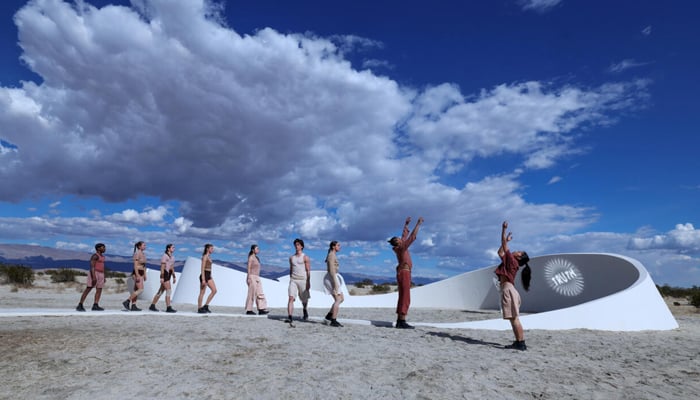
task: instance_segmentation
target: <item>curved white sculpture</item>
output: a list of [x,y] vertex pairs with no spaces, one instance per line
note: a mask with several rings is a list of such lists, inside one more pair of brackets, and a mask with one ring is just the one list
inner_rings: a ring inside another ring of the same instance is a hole
[[[620,331],[661,330],[676,329],[678,325],[642,264],[628,257],[612,254],[559,254],[531,258],[532,280],[530,291],[526,292],[517,279],[516,286],[522,297],[521,320],[525,329],[575,329],[579,328]],[[411,289],[411,308],[426,308],[481,310],[498,310],[500,305],[498,287],[494,282],[494,266],[466,273],[424,286]],[[244,307],[247,292],[246,273],[213,264],[211,270],[219,291],[210,305]],[[198,304],[200,260],[190,256],[186,261],[174,290],[173,303]],[[342,289],[346,297],[342,307],[382,308],[395,308],[397,300],[397,292],[379,295],[351,296],[343,281]],[[287,304],[288,276],[278,280],[262,279],[269,308],[284,308]],[[436,327],[511,330],[507,320],[495,320],[442,323],[415,322],[415,325]],[[323,278],[326,271],[312,271],[310,308],[328,308],[332,303],[332,297],[323,292]],[[149,270],[145,289],[140,298],[151,300],[159,286],[158,271]]]

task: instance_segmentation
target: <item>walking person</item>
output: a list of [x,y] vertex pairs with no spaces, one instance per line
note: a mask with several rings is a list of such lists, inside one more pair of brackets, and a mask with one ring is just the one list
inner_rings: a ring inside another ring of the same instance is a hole
[[521,299],[519,294],[514,286],[515,280],[519,267],[525,265],[521,275],[521,280],[525,291],[529,290],[531,275],[531,271],[528,264],[529,258],[526,252],[522,251],[518,251],[511,253],[508,246],[508,242],[512,240],[512,232],[506,233],[508,226],[508,221],[502,222],[501,245],[498,250],[498,254],[502,261],[495,271],[500,283],[501,305],[503,319],[509,320],[516,340],[510,345],[504,347],[523,351],[527,349],[524,338],[524,334],[522,325],[519,319],[519,308],[521,304]]
[[252,244],[250,250],[247,262],[247,277],[246,281],[248,286],[248,290],[245,305],[246,315],[255,315],[253,308],[254,301],[259,314],[262,315],[268,314],[267,303],[263,290],[260,275],[261,264],[258,255],[260,250],[258,244]]
[[172,277],[172,284],[176,284],[176,277],[174,267],[175,260],[173,256],[175,248],[173,244],[166,245],[164,254],[161,258],[160,267],[160,286],[158,291],[154,297],[148,310],[157,312],[159,311],[156,307],[156,305],[164,291],[165,292],[166,312],[170,313],[174,313],[177,311],[171,307],[171,291],[172,293],[171,281]]
[[339,275],[338,276],[339,264],[336,253],[342,248],[338,241],[331,241],[325,262],[327,266],[327,272],[324,278],[324,290],[333,297],[334,302],[325,318],[329,322],[331,327],[343,327],[337,320],[340,305],[344,300],[344,295],[341,289]]
[[394,236],[388,241],[391,245],[393,250],[396,255],[398,264],[396,268],[398,288],[397,317],[396,328],[403,329],[414,329],[414,327],[408,324],[406,320],[410,304],[410,294],[411,280],[412,262],[409,250],[410,245],[415,241],[418,231],[424,220],[420,216],[412,232],[409,235],[409,225],[411,221],[411,216],[406,218],[401,238]]
[[295,254],[289,257],[290,271],[290,281],[288,289],[288,319],[284,321],[292,324],[294,301],[298,295],[303,305],[303,321],[308,320],[308,314],[307,307],[310,296],[310,260],[308,256],[303,253],[304,243],[302,239],[296,238],[293,242],[295,249]]
[[141,309],[137,307],[136,303],[139,295],[143,292],[146,279],[147,279],[146,266],[147,260],[145,254],[146,244],[142,241],[138,241],[134,247],[133,260],[134,268],[133,266],[132,276],[134,280],[134,290],[127,300],[122,303],[127,310],[134,311],[141,311]]
[[92,306],[92,311],[105,311],[99,305],[103,288],[105,283],[105,268],[104,263],[105,259],[104,254],[106,247],[103,243],[97,243],[95,246],[95,252],[90,259],[90,268],[87,277],[87,286],[83,292],[75,311],[86,311],[83,304],[91,290],[95,288],[94,302]]
[[[199,277],[200,283],[200,292],[198,298],[198,313],[210,313],[209,305],[214,296],[217,292],[216,284],[212,276],[212,262],[211,255],[214,250],[214,244],[205,244],[201,260],[201,272]],[[207,298],[206,303],[202,306],[203,297],[208,286],[211,292]]]

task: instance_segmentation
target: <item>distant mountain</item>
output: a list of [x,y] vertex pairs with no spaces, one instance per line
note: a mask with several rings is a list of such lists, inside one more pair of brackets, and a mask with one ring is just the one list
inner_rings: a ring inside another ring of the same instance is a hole
[[[66,268],[89,269],[89,259],[92,253],[80,251],[59,249],[42,246],[19,244],[0,244],[0,263],[24,265],[36,269],[49,269]],[[132,256],[122,256],[105,253],[107,270],[129,273],[133,270]],[[353,284],[369,278],[374,284],[389,283],[395,283],[395,276],[377,276],[344,272],[340,271],[347,284]],[[270,279],[275,279],[288,274],[289,268],[263,265],[261,269],[261,276]],[[214,260],[216,264],[239,271],[246,272],[246,267],[228,261]],[[412,281],[419,286],[437,281],[437,279],[413,276]],[[184,259],[175,263],[176,271],[180,271],[184,263]],[[148,268],[160,269],[159,263],[148,262]]]

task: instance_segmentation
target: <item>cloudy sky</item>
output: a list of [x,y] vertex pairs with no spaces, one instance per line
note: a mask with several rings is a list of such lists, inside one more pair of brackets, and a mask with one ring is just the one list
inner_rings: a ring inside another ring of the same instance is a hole
[[304,238],[314,269],[321,269],[329,240],[341,241],[341,270],[391,276],[396,262],[385,239],[399,233],[406,215],[426,221],[413,248],[416,276],[445,277],[496,264],[501,222],[507,218],[514,234],[513,248],[527,250],[532,256],[564,252],[613,252],[641,260],[658,284],[700,285],[699,167],[700,29],[694,18],[700,8],[695,1],[617,1],[523,0],[426,2],[360,0],[342,4],[326,1],[85,0],[73,3],[59,0],[11,1],[0,4],[0,242],[36,244],[89,252],[97,241],[108,243],[108,253],[129,255],[135,240],[147,241],[149,258],[157,258],[166,242],[176,243],[179,258],[200,255],[203,243],[215,243],[218,259],[243,263],[251,243],[260,243],[263,264],[285,266],[295,237]]

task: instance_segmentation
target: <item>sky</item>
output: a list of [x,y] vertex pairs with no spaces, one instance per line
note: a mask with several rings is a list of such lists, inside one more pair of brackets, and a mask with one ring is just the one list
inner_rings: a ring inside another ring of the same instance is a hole
[[412,248],[414,275],[439,279],[497,264],[501,222],[507,219],[514,238],[510,246],[533,256],[574,252],[616,253],[642,261],[656,283],[687,287],[700,284],[699,149],[700,29],[695,17],[700,9],[697,2],[524,0],[418,2],[414,1],[258,1],[152,0],[112,1],[10,0],[0,6],[0,242],[33,244],[90,252],[96,242],[106,242],[110,254],[130,255],[135,241],[146,241],[148,258],[157,259],[168,242],[177,245],[176,257],[200,256],[205,243],[215,244],[215,259],[244,264],[251,244],[260,244],[262,265],[286,267],[296,237],[303,238],[314,269],[322,269],[330,240],[341,241],[340,271],[392,277],[396,261],[386,239],[399,234],[407,216],[426,219]]

